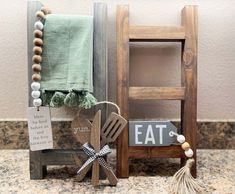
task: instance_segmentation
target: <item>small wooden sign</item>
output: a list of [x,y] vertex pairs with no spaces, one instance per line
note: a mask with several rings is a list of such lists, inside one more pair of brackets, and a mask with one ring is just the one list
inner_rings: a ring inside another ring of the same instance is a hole
[[175,137],[171,137],[169,134],[170,131],[177,132],[177,128],[169,121],[129,121],[129,146],[168,146],[172,144],[175,140]]
[[30,144],[30,150],[33,151],[48,149],[53,149],[53,140],[51,122],[50,115],[50,111],[49,107],[40,107],[39,110],[35,107],[28,107],[27,111],[28,121],[29,138]]
[[90,140],[91,126],[91,122],[87,119],[78,115],[78,116],[75,117],[71,124],[72,132],[72,133],[76,140],[82,144],[82,145]]

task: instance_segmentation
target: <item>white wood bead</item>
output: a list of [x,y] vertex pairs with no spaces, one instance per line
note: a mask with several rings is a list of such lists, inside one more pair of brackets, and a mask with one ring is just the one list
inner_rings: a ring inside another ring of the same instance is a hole
[[40,96],[40,91],[33,91],[32,90],[31,95],[34,99],[38,99]]
[[38,30],[42,30],[44,26],[42,22],[40,20],[36,22],[35,21],[34,28]]
[[185,137],[182,135],[178,135],[177,137],[177,141],[182,144],[183,143],[185,142]]
[[40,83],[38,82],[32,82],[31,87],[32,90],[37,91],[40,89]]
[[42,101],[39,97],[38,99],[34,99],[33,102],[34,106],[37,107],[41,106],[42,105]]
[[192,149],[189,149],[185,151],[185,155],[188,157],[192,157],[193,155],[194,154]]

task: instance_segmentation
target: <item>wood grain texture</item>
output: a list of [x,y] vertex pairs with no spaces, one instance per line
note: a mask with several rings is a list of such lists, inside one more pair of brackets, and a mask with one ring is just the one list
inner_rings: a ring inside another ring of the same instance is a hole
[[111,186],[113,186],[117,185],[118,180],[114,173],[111,169],[107,169],[103,167],[102,168],[105,173],[105,174],[107,177]]
[[[107,100],[107,92],[108,86],[107,73],[108,67],[107,62],[108,58],[107,51],[107,35],[108,37],[107,28],[107,7],[106,3],[99,2],[95,2],[94,5],[94,51],[93,55],[94,73],[94,94],[98,101],[102,101]],[[95,113],[99,108],[102,112],[102,125],[103,125],[106,119],[107,115],[107,105],[103,104],[105,105],[99,105],[97,108],[96,106]]]
[[[94,79],[94,94],[98,101],[102,101],[107,100],[108,92],[108,78],[107,74],[108,68],[108,56],[107,47],[108,49],[107,42],[108,36],[107,23],[108,19],[107,18],[107,4],[102,2],[94,2],[94,34],[94,38],[93,59],[93,65],[94,69],[93,73]],[[108,108],[106,104],[102,104],[95,107],[94,112],[93,114],[99,110],[101,110],[101,120],[102,126],[107,118]],[[105,178],[103,171],[101,171],[100,176],[101,178]]]
[[177,27],[171,26],[173,27],[161,26],[130,26],[129,31],[129,37],[130,41],[167,41],[165,40],[173,42],[174,41],[181,41],[185,39],[185,31],[184,27]]
[[[101,119],[101,111],[99,110],[96,114],[92,123],[91,131],[91,135],[90,142],[96,152],[96,153],[100,151],[100,137]],[[99,185],[99,164],[98,160],[94,160],[93,162],[92,169],[92,180],[91,178],[92,185],[97,186]]]
[[135,100],[139,99],[146,100],[183,100],[185,96],[185,88],[183,87],[129,87],[129,98]]
[[[129,76],[129,7],[126,5],[119,5],[117,8],[116,23],[117,45],[117,99],[117,103],[121,110],[122,116],[128,121],[129,109],[128,98]],[[123,131],[120,135],[117,142],[117,176],[122,178],[130,176],[129,175],[128,152],[128,126],[126,126]]]
[[[46,150],[42,151],[41,157],[41,161],[42,165],[77,165],[79,162],[80,164],[87,159],[87,155],[85,154],[83,150],[64,150],[56,149],[54,150]],[[79,156],[79,158],[74,158],[75,156]]]
[[29,154],[30,158],[29,162],[30,164],[30,179],[34,180],[43,179],[45,177],[46,173],[46,166],[41,165],[43,164],[42,162],[41,151],[30,151],[30,156]]
[[75,117],[71,124],[71,129],[73,130],[72,135],[77,141],[78,142],[80,142],[82,146],[85,143],[90,141],[91,127],[91,122],[89,120],[78,115],[79,116],[75,116]]
[[104,146],[106,144],[110,143],[115,142],[117,138],[120,134],[126,125],[127,124],[127,120],[122,117],[122,116],[117,114],[113,112],[109,115],[109,116],[107,120],[103,126],[101,130],[101,136],[102,140],[101,145]]
[[185,155],[183,151],[180,146],[175,146],[175,145],[173,146],[155,147],[129,147],[129,157],[132,158],[184,158],[185,156]]
[[[186,38],[184,44],[183,43],[182,64],[181,69],[182,73],[182,77],[181,84],[185,89],[185,100],[181,102],[181,119],[182,131],[194,152],[194,158],[196,162],[196,137],[197,125],[196,123],[197,119],[197,49],[198,27],[197,10],[197,6],[185,6],[182,12],[182,24],[185,28]],[[195,178],[196,176],[196,163],[195,164],[192,169],[192,173]],[[181,159],[181,165],[184,165],[185,159]]]

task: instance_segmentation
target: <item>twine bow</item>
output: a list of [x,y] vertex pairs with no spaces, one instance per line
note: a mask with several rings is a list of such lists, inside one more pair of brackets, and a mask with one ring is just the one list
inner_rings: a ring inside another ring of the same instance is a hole
[[89,156],[88,160],[86,161],[78,171],[77,174],[78,174],[84,169],[91,163],[95,160],[97,159],[100,165],[105,168],[108,169],[110,169],[110,167],[107,163],[104,158],[104,156],[110,154],[111,152],[111,150],[108,145],[105,145],[100,151],[96,153],[96,152],[88,143],[88,142],[83,145],[83,150],[86,154],[87,155]]

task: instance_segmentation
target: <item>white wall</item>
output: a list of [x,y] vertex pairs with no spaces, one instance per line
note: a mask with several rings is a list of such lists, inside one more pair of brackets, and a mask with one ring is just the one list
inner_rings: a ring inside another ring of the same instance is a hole
[[[199,20],[198,73],[198,116],[199,120],[235,120],[235,21],[235,1],[231,0],[200,0],[196,1],[190,0],[124,0],[106,0],[108,5],[109,27],[109,78],[110,100],[115,100],[115,82],[113,78],[115,74],[116,53],[115,36],[115,14],[117,4],[130,4],[130,24],[153,25],[180,25],[180,12],[184,5],[191,4],[199,5]],[[21,120],[26,118],[27,94],[27,36],[26,32],[27,0],[0,0],[1,4],[0,9],[0,87],[0,120]],[[149,44],[144,46],[141,44],[134,44],[131,48],[131,85],[147,85],[152,81],[159,86],[176,86],[180,84],[180,70],[179,45],[168,43],[166,44]],[[139,117],[143,117],[147,116],[174,119],[179,118],[179,103],[158,101],[157,103],[131,103],[132,116]],[[41,0],[41,2],[49,6],[54,13],[87,14],[91,14],[93,1],[87,0]],[[63,109],[55,114],[57,118],[69,118],[72,114],[64,114]],[[146,65],[150,70],[146,74],[142,73],[146,70]],[[144,80],[140,81],[140,76],[149,78]],[[142,111],[134,111],[141,108]]]

